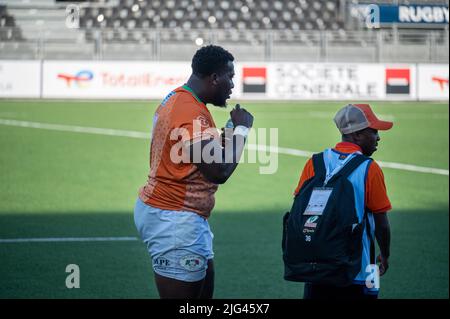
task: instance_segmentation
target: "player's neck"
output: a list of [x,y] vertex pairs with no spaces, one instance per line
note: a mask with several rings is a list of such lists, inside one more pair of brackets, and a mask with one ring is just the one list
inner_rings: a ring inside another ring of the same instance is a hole
[[186,84],[193,92],[204,104],[209,103],[207,96],[204,91],[204,86],[201,79],[194,75],[192,75],[189,79]]

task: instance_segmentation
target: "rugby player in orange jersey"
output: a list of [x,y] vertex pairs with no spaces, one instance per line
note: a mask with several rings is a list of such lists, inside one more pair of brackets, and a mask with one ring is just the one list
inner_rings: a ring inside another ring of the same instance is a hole
[[253,116],[238,105],[230,112],[234,128],[223,148],[213,119],[206,105],[211,104],[221,107],[226,107],[226,101],[232,93],[234,72],[233,57],[229,52],[218,46],[210,45],[197,50],[192,61],[192,73],[187,83],[168,94],[155,112],[150,153],[150,170],[147,183],[140,189],[134,212],[134,218],[137,229],[151,256],[155,280],[160,298],[212,298],[214,289],[213,236],[207,220],[214,206],[214,196],[219,184],[224,184],[236,168],[242,153],[249,130],[253,124]]

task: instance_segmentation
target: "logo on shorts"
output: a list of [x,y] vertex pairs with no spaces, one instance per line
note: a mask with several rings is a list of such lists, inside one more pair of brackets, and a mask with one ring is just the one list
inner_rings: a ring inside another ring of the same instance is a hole
[[153,263],[155,267],[156,266],[161,267],[165,267],[170,266],[170,261],[168,259],[161,257],[154,259]]
[[180,259],[180,265],[184,268],[189,271],[196,271],[200,269],[201,269],[204,264],[203,258],[197,255],[186,255]]

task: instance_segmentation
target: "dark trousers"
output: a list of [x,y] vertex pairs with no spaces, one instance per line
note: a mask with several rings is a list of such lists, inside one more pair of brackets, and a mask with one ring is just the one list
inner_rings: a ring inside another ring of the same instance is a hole
[[338,300],[352,300],[373,299],[377,299],[378,295],[369,295],[364,293],[365,285],[353,285],[346,287],[339,287],[327,285],[322,285],[307,283],[305,283],[304,290],[304,299],[329,300],[333,299]]

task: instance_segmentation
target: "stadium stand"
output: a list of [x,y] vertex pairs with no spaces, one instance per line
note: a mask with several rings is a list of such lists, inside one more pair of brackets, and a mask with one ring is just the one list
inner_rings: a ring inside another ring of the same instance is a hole
[[0,41],[18,41],[22,40],[22,36],[20,30],[21,29],[16,28],[15,25],[15,21],[14,17],[10,15],[8,11],[6,6],[0,4]]
[[404,5],[422,4],[431,5],[448,5],[448,0],[389,0],[355,0],[354,2],[364,3],[377,4],[385,4]]
[[[395,29],[375,30],[363,30],[354,23],[348,6],[368,1],[343,0],[123,0],[77,1],[79,28],[67,28],[67,1],[43,0],[2,0],[3,4],[1,34],[5,34],[6,40],[1,37],[0,48],[8,41],[24,47],[33,41],[35,47],[33,51],[16,49],[14,53],[23,58],[33,55],[40,58],[63,59],[78,58],[112,59],[154,59],[181,60],[191,55],[199,45],[210,43],[225,45],[233,51],[238,58],[246,60],[339,61],[384,61],[395,60],[401,62],[448,61],[448,28],[437,30],[400,30]],[[424,0],[406,1],[398,0],[397,4],[421,3],[448,4],[448,1],[438,0],[428,1]],[[378,0],[369,2],[388,3],[393,2]]]
[[115,7],[93,8],[82,9],[81,20],[81,26],[89,28],[96,27],[124,28],[128,29],[143,28],[177,28],[184,30],[209,28],[216,29],[258,30],[262,29],[289,30],[323,30],[327,29],[336,30],[343,28],[343,20],[339,13],[339,1],[334,0],[322,1],[268,1],[264,0],[260,1],[250,0],[242,1],[220,0],[180,0],[154,1],[122,0]]

